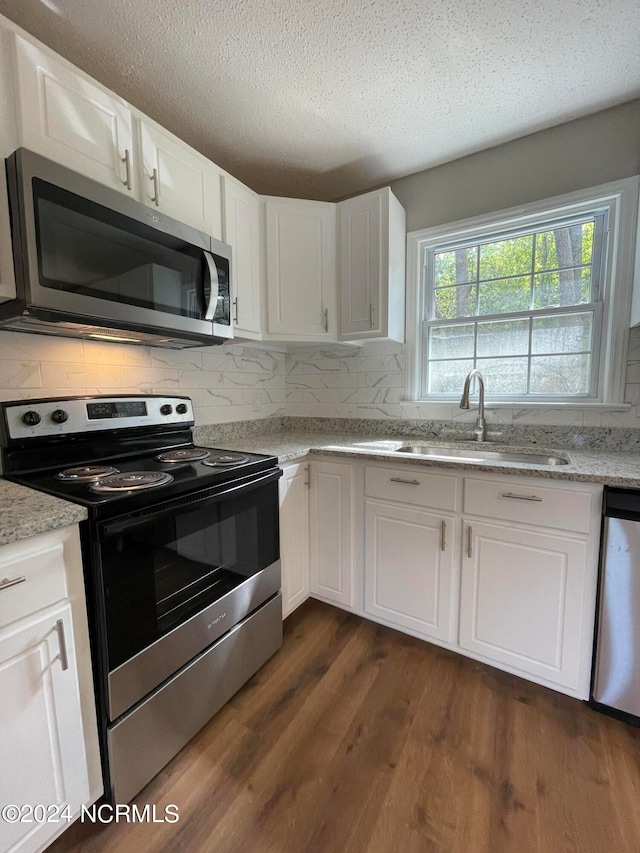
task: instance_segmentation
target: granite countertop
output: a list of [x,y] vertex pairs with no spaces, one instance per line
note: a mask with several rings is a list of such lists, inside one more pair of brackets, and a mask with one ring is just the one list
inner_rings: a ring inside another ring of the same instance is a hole
[[492,443],[479,446],[486,449],[561,456],[568,459],[568,464],[549,466],[519,462],[478,462],[466,460],[449,460],[435,459],[397,452],[402,445],[425,445],[442,448],[478,449],[478,442],[440,441],[412,436],[405,439],[349,434],[298,432],[284,430],[232,440],[221,440],[216,446],[232,450],[276,455],[281,465],[309,455],[360,458],[374,461],[524,475],[554,479],[592,482],[627,487],[640,487],[640,452],[595,449],[558,449],[533,445],[522,447]]
[[0,545],[7,544],[79,522],[87,518],[87,512],[85,508],[41,492],[0,479]]

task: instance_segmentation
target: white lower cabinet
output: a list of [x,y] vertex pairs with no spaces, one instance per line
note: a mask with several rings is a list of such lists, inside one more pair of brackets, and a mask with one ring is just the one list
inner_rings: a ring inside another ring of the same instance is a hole
[[[2,698],[0,717],[0,752],[5,770],[0,776],[0,803],[7,804],[59,807],[69,804],[71,812],[75,813],[81,805],[89,802],[90,791],[80,706],[79,687],[70,604],[63,603],[12,624],[10,628],[0,631],[0,694]],[[48,813],[57,820],[44,821],[37,815],[25,815],[32,819],[14,823],[0,822],[0,846],[2,850],[33,851],[45,844],[64,821],[54,812]]]
[[462,559],[459,640],[461,648],[492,662],[576,691],[580,688],[582,635],[593,611],[590,575],[593,571],[586,541],[548,532],[517,528],[506,524],[493,524],[465,520],[464,525],[464,546]]
[[365,504],[365,611],[369,615],[417,634],[447,642],[451,640],[454,564],[454,542],[456,523],[454,519],[399,505],[367,500]]
[[354,604],[354,464],[313,461],[310,465],[310,591],[314,596],[350,609]]
[[[39,853],[77,817],[82,806],[93,802],[103,793],[79,538],[76,525],[0,547],[0,743],[0,804],[24,806],[22,821],[0,821],[0,850],[14,853]],[[46,813],[27,811],[36,806],[50,808]],[[58,812],[66,805],[66,813]]]
[[310,557],[309,544],[309,466],[308,461],[285,466],[283,476],[279,482],[280,528],[280,546],[282,581],[283,618],[287,616],[309,597],[309,561]]

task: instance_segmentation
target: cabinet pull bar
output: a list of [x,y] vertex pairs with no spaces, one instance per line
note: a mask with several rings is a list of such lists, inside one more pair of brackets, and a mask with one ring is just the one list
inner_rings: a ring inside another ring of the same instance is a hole
[[323,312],[323,325],[325,333],[328,332],[329,328],[328,315],[328,308],[325,308]]
[[234,315],[233,322],[237,324],[238,322],[238,299],[236,296],[233,301],[234,309]]
[[373,303],[370,303],[369,309],[370,317],[370,328],[374,330],[374,307]]
[[155,203],[156,206],[159,206],[159,186],[158,173],[157,168],[154,168],[150,179],[153,183],[154,195],[150,200]]
[[472,527],[468,525],[467,530],[467,554],[468,558],[472,558]]
[[310,486],[310,467],[308,464],[305,468],[306,476],[306,481],[305,479],[304,484],[308,489]]
[[26,581],[26,576],[20,576],[12,579],[5,578],[0,581],[0,590],[6,589]]
[[512,499],[524,500],[529,501],[542,502],[542,498],[534,495],[521,495],[513,493],[507,492],[509,493],[502,493],[501,497]]
[[446,522],[443,520],[441,520],[441,538],[440,545],[443,552],[446,550]]
[[64,627],[64,623],[62,619],[58,619],[56,623],[56,631],[58,635],[59,646],[60,650],[59,655],[63,671],[68,670],[69,666],[67,648]]
[[416,480],[409,480],[397,477],[392,477],[389,481],[402,484],[413,485],[420,485],[420,481]]
[[124,156],[121,161],[125,166],[125,179],[122,181],[128,190],[132,190],[131,174],[131,170],[130,153],[129,149],[125,149]]

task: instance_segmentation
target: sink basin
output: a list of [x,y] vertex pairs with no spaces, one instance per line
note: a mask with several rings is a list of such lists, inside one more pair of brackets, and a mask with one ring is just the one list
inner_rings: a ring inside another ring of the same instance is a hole
[[451,460],[475,462],[511,462],[551,466],[568,464],[568,460],[562,457],[544,454],[495,451],[481,448],[465,449],[452,449],[418,445],[399,448],[397,452],[405,453],[445,460]]

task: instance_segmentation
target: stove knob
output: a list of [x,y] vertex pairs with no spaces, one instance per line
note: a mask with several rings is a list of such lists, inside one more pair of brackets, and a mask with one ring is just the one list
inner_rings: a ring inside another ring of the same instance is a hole
[[68,415],[66,411],[59,409],[54,411],[51,415],[51,419],[54,423],[58,424],[62,424],[68,421]]
[[186,414],[188,411],[188,407],[185,403],[181,403],[176,406],[176,412],[179,414]]
[[41,416],[36,411],[30,410],[23,414],[22,420],[26,425],[33,426],[39,424],[41,420]]
[[163,415],[168,415],[172,414],[173,410],[173,407],[169,404],[165,404],[160,407],[160,413]]

